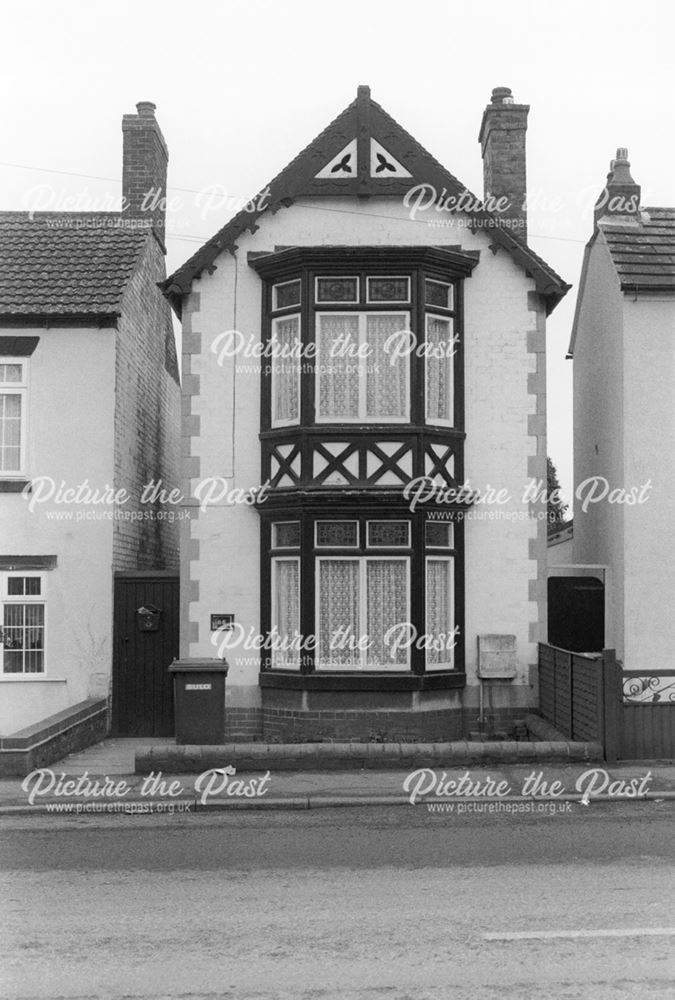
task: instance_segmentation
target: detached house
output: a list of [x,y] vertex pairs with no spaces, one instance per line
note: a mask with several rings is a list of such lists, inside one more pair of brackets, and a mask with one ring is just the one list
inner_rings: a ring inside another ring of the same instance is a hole
[[[569,287],[527,246],[525,142],[528,106],[516,104],[508,88],[495,89],[480,128],[486,196],[481,203],[360,87],[356,99],[243,210],[165,282],[163,287],[183,323],[183,489],[193,516],[182,524],[181,659],[189,665],[223,655],[228,661],[226,739],[449,739],[476,727],[483,677],[492,724],[499,728],[536,701],[536,642],[544,637],[546,594],[546,506],[524,493],[530,479],[546,482],[545,319]],[[483,502],[497,488],[509,497],[498,505]]]
[[[161,205],[144,212],[144,195],[152,188],[165,192],[168,153],[151,103],[141,103],[137,114],[124,116],[124,201],[122,213],[46,213],[4,212],[0,214],[0,686],[1,765],[8,771],[33,747],[42,761],[107,731],[112,683],[113,575],[176,574],[178,555],[177,524],[157,502],[140,502],[145,484],[162,481],[166,489],[177,485],[179,377],[170,310],[157,285],[164,277],[164,220]],[[117,704],[143,700],[145,681],[127,679]],[[120,626],[127,643],[134,649],[132,628]],[[61,734],[64,738],[55,750],[46,746]],[[138,677],[152,668],[139,661]],[[119,732],[129,723],[117,716]]]
[[675,587],[675,567],[667,555],[675,485],[675,404],[675,209],[640,206],[641,187],[632,178],[626,149],[618,149],[596,208],[594,232],[586,248],[569,354],[574,360],[574,465],[575,493],[573,560],[576,565],[593,564],[606,570],[606,618],[604,646],[615,649],[626,670],[644,673],[646,698],[664,691],[673,701],[672,651],[675,645],[675,621],[670,609],[670,597]]

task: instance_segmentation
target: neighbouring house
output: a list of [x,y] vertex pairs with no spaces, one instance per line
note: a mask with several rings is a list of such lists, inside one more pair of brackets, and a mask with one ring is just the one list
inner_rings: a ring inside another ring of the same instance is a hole
[[594,232],[586,248],[569,353],[574,362],[574,486],[573,564],[606,567],[606,621],[604,646],[615,649],[626,670],[648,672],[670,669],[671,676],[653,683],[653,692],[665,684],[673,691],[672,652],[675,647],[675,618],[670,612],[670,596],[675,588],[675,567],[666,556],[675,484],[675,450],[669,446],[675,436],[675,209],[640,206],[641,188],[632,178],[626,149],[620,148],[611,164],[606,185],[596,205]]
[[0,701],[1,765],[11,770],[20,752],[66,731],[70,734],[60,749],[105,733],[109,719],[113,648],[113,576],[178,575],[178,518],[154,497],[141,498],[146,484],[162,482],[167,489],[178,485],[179,375],[171,312],[157,284],[165,277],[164,219],[161,203],[144,212],[143,197],[150,188],[165,192],[168,153],[151,103],[140,103],[137,114],[123,116],[123,207],[120,213],[0,212],[0,639]]
[[[546,484],[545,318],[570,287],[527,246],[525,142],[529,106],[515,103],[509,88],[496,88],[479,128],[486,190],[480,202],[359,86],[356,99],[253,200],[163,284],[183,326],[183,492],[194,516],[181,524],[181,660],[188,669],[222,656],[228,661],[226,739],[449,739],[477,728],[483,679],[492,727],[503,727],[536,702],[537,643],[546,633],[546,504],[524,490],[531,479]],[[498,489],[509,495],[508,503],[488,499]]]

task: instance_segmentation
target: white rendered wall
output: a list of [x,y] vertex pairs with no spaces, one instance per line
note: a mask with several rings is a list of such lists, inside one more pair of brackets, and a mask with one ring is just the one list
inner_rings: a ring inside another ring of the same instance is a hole
[[[465,284],[466,477],[480,489],[492,484],[510,493],[509,517],[466,522],[466,638],[468,682],[475,698],[476,635],[485,631],[516,634],[519,663],[515,697],[524,704],[530,700],[528,666],[535,662],[539,607],[530,594],[530,583],[537,578],[538,564],[530,549],[538,528],[522,498],[529,477],[528,462],[537,450],[537,439],[528,432],[528,418],[535,414],[536,398],[528,391],[528,378],[535,370],[535,356],[528,352],[528,334],[535,326],[535,314],[528,309],[528,293],[535,285],[503,250],[492,254],[489,237],[456,225],[435,228],[403,218],[400,203],[370,199],[362,207],[339,200],[296,203],[292,208],[258,220],[259,231],[239,237],[236,258],[223,253],[213,274],[205,273],[192,287],[198,298],[198,311],[191,315],[189,337],[202,340],[201,354],[187,359],[192,375],[199,377],[199,396],[191,400],[191,415],[200,417],[200,435],[191,439],[192,454],[199,456],[199,477],[225,476],[232,488],[248,489],[260,483],[260,376],[258,371],[243,372],[244,358],[218,365],[209,347],[219,333],[233,328],[259,339],[261,330],[261,281],[245,259],[248,251],[271,251],[278,245],[452,245],[481,250],[480,264]],[[259,583],[259,517],[254,510],[240,505],[212,507],[194,518],[185,533],[183,565],[185,608],[182,630],[189,638],[181,654],[194,657],[217,655],[210,641],[209,614],[216,612],[233,612],[246,631],[260,632]],[[227,693],[232,705],[258,704],[258,657],[253,653],[225,653],[231,665]],[[541,465],[545,481],[545,454]],[[186,583],[188,572],[195,587]]]
[[[91,696],[107,696],[110,682],[112,615],[112,521],[77,516],[96,508],[44,502],[36,504],[33,513],[21,493],[0,493],[0,553],[15,555],[57,555],[57,568],[47,572],[46,669],[42,676],[0,675],[0,733],[7,735]],[[28,479],[44,476],[73,488],[87,480],[93,486],[112,485],[113,462],[114,364],[115,331],[106,329],[20,329],[15,334],[41,338],[31,359],[28,406]],[[48,517],[56,512],[69,516],[58,520]]]
[[[591,477],[602,476],[613,486],[623,486],[626,480],[624,441],[625,416],[624,407],[624,385],[630,374],[624,363],[623,295],[604,240],[601,233],[590,252],[582,296],[574,354],[574,479],[575,495]],[[623,656],[624,640],[623,619],[624,535],[623,508],[603,502],[587,504],[586,512],[582,508],[582,500],[574,496],[574,564],[603,564],[609,567],[605,645],[616,650],[619,657]]]

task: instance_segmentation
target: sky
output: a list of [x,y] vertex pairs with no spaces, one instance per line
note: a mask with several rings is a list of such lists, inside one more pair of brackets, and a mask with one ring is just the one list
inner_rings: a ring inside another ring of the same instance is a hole
[[482,113],[495,86],[510,86],[516,102],[530,105],[527,145],[529,243],[573,287],[548,323],[548,446],[566,494],[572,490],[572,362],[565,361],[585,243],[592,233],[592,207],[618,146],[628,147],[634,180],[642,186],[642,205],[675,205],[673,7],[658,0],[560,3],[483,0],[482,4],[436,0],[346,0],[328,5],[307,0],[192,2],[138,0],[7,3],[2,5],[4,43],[0,75],[0,210],[115,210],[121,200],[121,117],[141,101],[152,101],[169,148],[168,270],[173,271],[234,214],[236,201],[257,193],[354,98],[358,84],[370,84],[372,97],[473,192],[482,196],[482,167],[478,134]]

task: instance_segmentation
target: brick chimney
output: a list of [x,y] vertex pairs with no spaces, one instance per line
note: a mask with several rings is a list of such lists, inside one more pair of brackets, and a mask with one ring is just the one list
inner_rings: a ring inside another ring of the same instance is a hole
[[606,185],[599,197],[594,208],[594,221],[615,221],[623,223],[640,222],[640,206],[641,186],[635,183],[630,172],[630,164],[628,160],[628,150],[622,147],[617,149],[616,158],[611,161]]
[[514,103],[510,88],[498,87],[492,90],[491,100],[484,111],[479,136],[482,152],[484,175],[484,197],[488,207],[498,199],[506,199],[504,207],[495,213],[510,224],[513,235],[526,242],[527,238],[526,185],[526,135],[529,106]]
[[135,220],[144,219],[152,229],[163,251],[166,252],[165,242],[166,188],[167,177],[168,149],[155,115],[156,106],[150,102],[141,102],[136,105],[137,114],[124,115],[122,120],[123,142],[123,202],[122,213],[124,217]]

